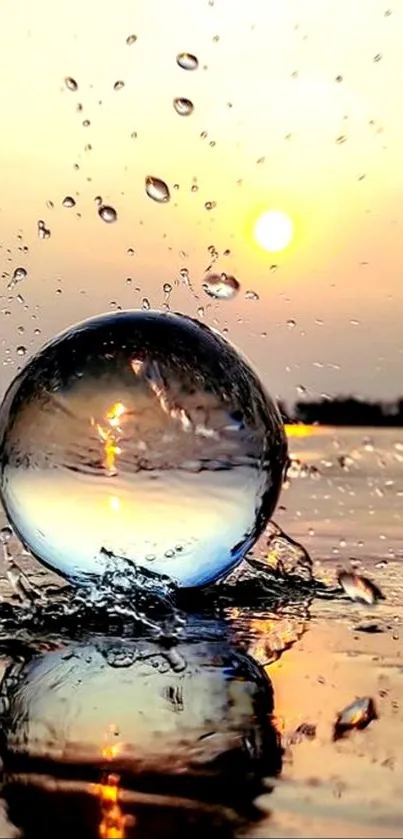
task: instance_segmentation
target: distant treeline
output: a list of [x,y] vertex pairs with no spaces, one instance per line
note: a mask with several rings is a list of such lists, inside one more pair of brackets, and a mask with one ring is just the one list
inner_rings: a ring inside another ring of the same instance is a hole
[[351,396],[345,397],[341,396],[334,399],[323,399],[316,401],[298,401],[290,412],[282,402],[279,406],[282,416],[285,423],[301,422],[307,424],[314,424],[338,426],[376,426],[403,427],[403,397],[394,402],[365,401]]

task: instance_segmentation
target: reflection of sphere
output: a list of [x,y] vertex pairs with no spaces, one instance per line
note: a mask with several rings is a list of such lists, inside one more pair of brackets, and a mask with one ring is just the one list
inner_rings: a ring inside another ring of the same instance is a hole
[[[172,648],[147,639],[119,640],[94,636],[40,656],[24,666],[14,679],[5,674],[7,712],[2,718],[2,755],[4,766],[5,796],[12,820],[31,835],[58,835],[59,826],[77,838],[76,827],[86,823],[86,838],[96,835],[103,812],[102,786],[116,784],[115,801],[122,806],[122,818],[131,813],[137,821],[177,819],[172,813],[180,810],[188,822],[199,813],[215,820],[219,808],[246,815],[253,799],[260,791],[262,778],[279,770],[279,743],[271,722],[273,695],[267,675],[250,658],[229,648],[224,639],[185,641]],[[148,835],[161,835],[157,824],[156,832]]]
[[245,360],[222,338],[205,326],[183,316],[140,311],[110,314],[79,324],[52,341],[27,364],[8,389],[0,414],[0,492],[8,517],[25,545],[47,565],[75,583],[85,584],[103,574],[108,554],[122,557],[174,579],[182,586],[204,585],[224,574],[239,561],[263,529],[276,504],[282,477],[286,446],[279,413]]

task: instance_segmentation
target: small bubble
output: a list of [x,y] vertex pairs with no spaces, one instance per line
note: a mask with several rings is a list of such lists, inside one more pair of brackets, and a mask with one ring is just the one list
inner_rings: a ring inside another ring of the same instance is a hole
[[21,356],[25,356],[25,355],[27,351],[25,346],[23,345],[21,345],[17,347],[16,351],[17,355]]
[[130,136],[132,140],[133,139],[136,139],[138,135],[136,131],[133,131]]
[[67,196],[63,199],[62,204],[63,206],[67,208],[70,208],[74,207],[76,203],[73,197],[71,196]]
[[197,192],[199,188],[197,184],[192,184],[191,188],[191,192],[194,193],[196,193]]
[[94,201],[99,208],[102,204],[103,203],[102,198],[100,195],[97,195],[94,199]]
[[148,298],[144,297],[142,300],[142,309],[145,310],[150,310],[150,302]]
[[222,273],[220,274],[208,274],[202,285],[203,289],[208,296],[218,299],[232,299],[238,292],[240,288],[240,282],[233,276]]
[[217,204],[215,201],[206,201],[204,205],[205,209],[209,211],[216,208]]
[[126,44],[130,46],[131,45],[133,45],[137,40],[137,35],[133,34],[130,34],[126,39]]
[[378,63],[382,58],[382,54],[379,53],[374,56],[373,61],[374,63]]
[[89,119],[85,119],[82,124],[84,128],[85,127],[89,127],[90,125],[91,124]]
[[182,97],[176,97],[173,101],[174,108],[177,113],[182,116],[186,116],[191,115],[194,109],[194,106],[191,100]]
[[130,246],[127,250],[127,254],[130,256],[134,256],[135,254],[135,250],[131,247]]
[[125,82],[123,80],[119,80],[115,82],[113,88],[115,91],[119,91],[120,90],[125,86]]
[[172,290],[172,285],[169,283],[167,282],[163,284],[163,290],[164,294],[169,296],[171,293],[173,289]]
[[337,83],[341,83],[343,80],[343,76],[341,75],[337,75],[335,79],[335,80]]
[[199,64],[197,57],[195,55],[185,52],[184,52],[177,55],[176,60],[177,64],[184,70],[193,71],[197,69]]
[[116,222],[117,218],[117,214],[116,210],[112,207],[108,205],[101,204],[99,207],[98,212],[99,215],[102,220],[107,223],[111,223]]
[[278,265],[276,264],[271,264],[269,269],[271,273],[275,273],[277,271],[278,267]]
[[205,310],[203,306],[199,306],[197,310],[197,317],[200,319],[204,319],[205,314]]
[[151,176],[147,176],[145,180],[145,187],[147,195],[153,200],[159,203],[167,203],[170,199],[170,194],[169,189],[166,183],[162,180]]
[[253,300],[255,301],[260,299],[258,294],[255,291],[251,290],[247,290],[245,293],[245,299],[248,300]]
[[288,319],[286,322],[287,328],[290,329],[294,329],[296,326],[297,325],[295,320],[293,319]]
[[64,82],[67,89],[71,91],[75,91],[78,89],[78,85],[74,78],[72,77],[65,77]]
[[299,395],[306,395],[307,393],[307,389],[302,385],[298,385],[297,388],[296,388]]
[[41,239],[49,239],[51,235],[51,231],[46,226],[44,221],[42,220],[38,220],[37,225],[37,229],[38,237]]

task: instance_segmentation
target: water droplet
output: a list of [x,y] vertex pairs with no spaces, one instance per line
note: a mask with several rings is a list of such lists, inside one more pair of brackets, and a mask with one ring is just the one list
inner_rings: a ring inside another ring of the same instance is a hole
[[294,329],[296,326],[297,325],[295,320],[293,319],[288,319],[286,322],[287,327],[290,329]]
[[335,80],[337,83],[341,83],[343,80],[343,76],[341,75],[337,75],[339,76],[336,76]]
[[72,196],[66,196],[63,200],[62,205],[67,208],[71,208],[75,206],[77,204]]
[[163,290],[164,294],[169,296],[172,292],[172,285],[169,283],[167,282],[163,284]]
[[191,188],[191,192],[194,193],[196,193],[197,192],[199,188],[197,184],[192,184]]
[[12,276],[7,286],[8,289],[12,289],[16,284],[22,281],[27,277],[27,273],[26,269],[22,267],[17,267],[14,271]]
[[11,527],[7,525],[3,526],[0,530],[0,541],[4,544],[8,542],[9,542],[13,535],[13,532]]
[[38,220],[37,225],[37,229],[38,237],[43,240],[48,239],[51,237],[51,233],[50,229],[47,228],[44,221],[42,220]]
[[220,274],[209,274],[205,279],[202,286],[203,289],[208,296],[218,299],[232,299],[238,292],[240,288],[240,282],[233,276],[222,273]]
[[384,598],[383,594],[380,590],[372,581],[365,577],[352,573],[343,571],[339,573],[338,578],[339,583],[349,598],[355,601],[366,603],[371,605]]
[[99,206],[98,213],[102,220],[107,223],[112,223],[117,221],[117,211],[111,206],[102,204]]
[[[7,391],[0,410],[0,497],[10,523],[34,556],[76,584],[91,585],[117,562],[124,566],[147,568],[147,556],[153,553],[152,571],[166,575],[183,586],[203,585],[225,574],[241,560],[265,527],[277,501],[285,465],[286,443],[280,415],[245,360],[219,335],[188,317],[146,310],[107,314],[72,327],[35,354]],[[243,417],[236,430],[226,431],[232,417]],[[168,559],[165,552],[180,544],[182,551]]]
[[158,178],[150,176],[147,176],[145,180],[145,186],[147,195],[153,200],[160,203],[167,203],[170,199],[170,194],[169,189],[166,183],[162,180]]
[[117,91],[121,90],[125,85],[125,83],[123,80],[119,80],[114,83],[114,90]]
[[215,201],[206,201],[204,205],[205,209],[209,211],[216,208],[217,205]]
[[89,127],[90,125],[91,124],[89,119],[85,119],[82,124],[84,128],[85,127]]
[[74,78],[70,77],[65,77],[64,81],[65,83],[66,88],[71,91],[75,91],[78,89],[78,85]]
[[184,70],[193,71],[197,69],[199,63],[197,58],[195,55],[185,52],[184,52],[177,55],[176,60],[177,64]]
[[144,297],[142,300],[142,309],[147,311],[150,310],[150,302],[148,298]]
[[16,351],[17,355],[22,356],[24,356],[25,355],[27,351],[25,346],[21,345],[17,347]]
[[245,293],[245,299],[247,300],[251,300],[255,301],[260,299],[259,296],[255,291],[251,290],[247,290]]
[[344,144],[347,140],[347,139],[346,135],[341,135],[336,138],[336,143],[340,145],[340,144]]
[[127,254],[130,256],[134,256],[135,254],[135,252],[133,248],[129,247],[127,250]]
[[275,273],[277,271],[278,265],[276,264],[272,264],[271,266],[270,264],[270,269],[269,269],[271,273]]
[[382,54],[379,53],[375,55],[373,59],[374,63],[378,63],[382,58]]
[[191,100],[182,97],[178,97],[173,100],[173,104],[176,112],[182,116],[187,116],[191,115],[194,109],[194,106]]
[[333,739],[337,740],[350,730],[357,729],[363,729],[371,722],[377,719],[377,714],[373,700],[369,697],[364,697],[355,700],[338,715],[334,725]]

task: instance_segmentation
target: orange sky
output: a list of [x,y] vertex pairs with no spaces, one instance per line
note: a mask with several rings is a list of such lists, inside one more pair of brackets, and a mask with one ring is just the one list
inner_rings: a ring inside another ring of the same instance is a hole
[[[145,296],[155,308],[163,304],[162,283],[175,283],[181,267],[188,268],[196,297],[181,283],[171,295],[171,307],[194,315],[204,305],[206,322],[224,329],[253,361],[271,391],[290,400],[298,398],[297,386],[303,385],[311,396],[350,390],[365,395],[392,396],[402,391],[403,231],[401,196],[403,188],[401,100],[403,5],[370,0],[286,0],[282,2],[218,0],[121,0],[117,3],[42,0],[5,3],[0,4],[0,105],[2,114],[0,215],[2,272],[25,266],[29,276],[9,293],[3,277],[0,323],[1,354],[7,363],[0,371],[0,390],[11,379],[21,359],[15,349],[23,343],[29,352],[69,323],[110,308],[113,300],[124,307],[137,307]],[[286,211],[294,221],[296,236],[291,246],[280,254],[266,254],[253,242],[252,227],[260,213],[273,207]],[[212,303],[201,288],[210,244],[221,254],[215,269],[237,275],[242,287],[236,299]],[[159,205],[146,196],[143,181],[148,174],[165,179],[171,191],[171,202]],[[117,209],[118,222],[107,225],[99,218],[94,198],[98,195]],[[176,54],[184,50],[198,55],[199,68],[191,73],[176,66]],[[177,95],[193,100],[193,115],[181,118],[171,104]],[[39,218],[51,229],[51,239],[39,240],[36,229]],[[69,92],[62,82],[67,75],[75,78],[79,90]],[[66,194],[75,197],[76,207],[67,209],[61,203]],[[257,292],[261,300],[244,300],[248,289]],[[128,47],[126,37],[136,33],[137,41]],[[113,90],[117,80],[124,80],[124,88]],[[217,204],[210,212],[203,206],[210,201]],[[17,246],[28,245],[29,253],[21,253]]]

